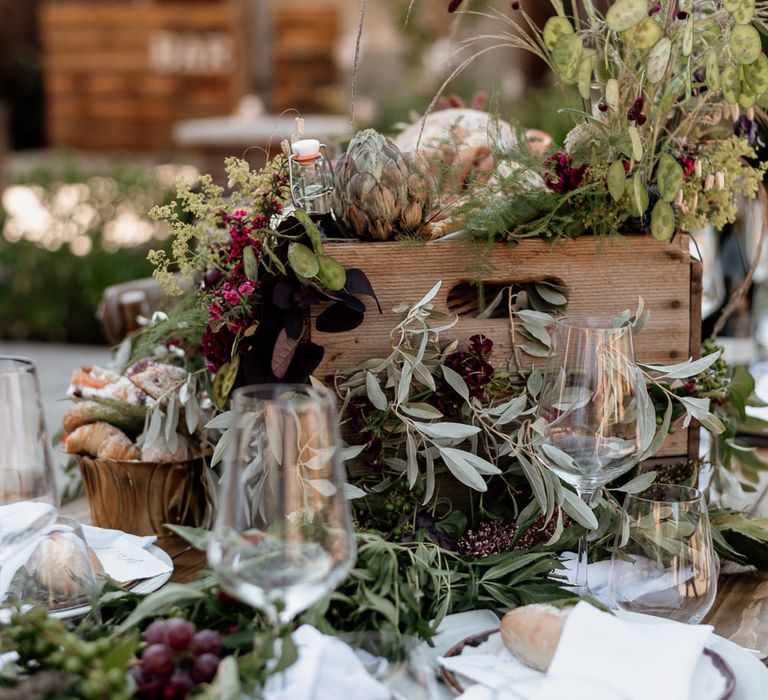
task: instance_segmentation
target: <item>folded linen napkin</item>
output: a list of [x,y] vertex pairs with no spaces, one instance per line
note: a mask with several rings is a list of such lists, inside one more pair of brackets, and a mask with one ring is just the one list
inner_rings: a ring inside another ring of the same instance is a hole
[[566,622],[547,674],[552,677],[597,678],[622,690],[630,700],[647,700],[651,698],[664,698],[668,700],[689,700],[695,667],[714,628],[708,625],[688,625],[670,621],[652,625],[620,618],[604,612],[585,602],[579,602],[571,612]]
[[292,635],[299,654],[298,661],[280,675],[271,677],[266,683],[265,694],[267,700],[324,700],[329,697],[347,700],[390,700],[392,694],[385,686],[368,674],[361,661],[347,644],[335,637],[324,635],[310,625],[302,625]]
[[[554,657],[546,674],[542,674],[524,665],[507,651],[499,636],[476,650],[468,649],[458,657],[440,658],[439,662],[446,668],[480,684],[482,688],[469,688],[462,700],[481,700],[501,698],[503,689],[513,689],[520,699],[540,700],[554,691],[555,686],[567,681],[574,686],[568,698],[612,697],[589,689],[610,687],[628,700],[648,700],[653,697],[668,700],[690,700],[694,669],[712,632],[712,626],[697,626],[667,621],[653,624],[618,618],[600,610],[585,602],[580,602],[571,612],[566,622]],[[579,684],[585,688],[580,695],[576,688]],[[482,687],[492,692],[484,694]]]
[[[157,538],[153,536],[141,537],[119,531],[81,525],[86,544],[91,547],[104,568],[104,573],[120,583],[152,577],[172,572],[173,568],[146,550]],[[70,532],[73,528],[63,522],[54,522],[39,535],[9,557],[0,568],[0,601],[5,599],[16,572],[27,562],[42,538],[53,532]]]

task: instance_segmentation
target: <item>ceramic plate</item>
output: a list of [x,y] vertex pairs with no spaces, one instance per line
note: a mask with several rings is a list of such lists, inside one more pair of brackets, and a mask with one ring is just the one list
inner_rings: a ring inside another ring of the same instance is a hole
[[[734,674],[730,667],[720,655],[707,647],[700,659],[694,673],[694,680],[691,687],[691,700],[731,700],[736,686],[736,682]],[[466,647],[477,647],[499,634],[497,628],[469,636],[453,646],[443,656],[450,657],[460,655]],[[462,693],[473,683],[460,675],[441,667],[442,677],[447,684],[457,695]]]
[[[149,578],[140,579],[130,584],[126,590],[128,590],[134,593],[147,594],[155,591],[162,587],[171,577],[172,571]],[[71,619],[86,616],[91,609],[90,603],[83,605],[78,605],[50,611],[49,616],[60,619]],[[167,565],[173,567],[173,563],[169,555],[163,549],[153,544],[146,548],[153,555]]]

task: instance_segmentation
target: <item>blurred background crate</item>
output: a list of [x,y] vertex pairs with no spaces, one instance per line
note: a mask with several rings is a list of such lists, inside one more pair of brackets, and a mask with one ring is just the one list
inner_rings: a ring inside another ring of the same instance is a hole
[[194,4],[194,13],[186,3],[153,4],[54,2],[41,7],[40,20],[47,101],[47,124],[49,139],[53,145],[95,149],[148,150],[170,147],[173,124],[183,118],[211,116],[232,110],[247,90],[242,29],[243,9],[239,2],[199,2]]

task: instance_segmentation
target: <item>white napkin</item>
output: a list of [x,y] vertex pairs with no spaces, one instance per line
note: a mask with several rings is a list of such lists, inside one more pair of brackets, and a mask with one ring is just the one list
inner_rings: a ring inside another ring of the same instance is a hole
[[652,625],[621,619],[602,611],[587,603],[579,602],[569,615],[547,674],[553,677],[598,679],[620,689],[631,700],[646,700],[660,698],[667,700],[689,700],[693,671],[714,628],[708,625],[690,625],[674,622],[666,622]]
[[[651,624],[620,619],[600,610],[585,602],[580,602],[570,613],[548,672],[543,674],[523,664],[508,652],[499,635],[495,635],[478,648],[466,648],[458,657],[442,657],[437,660],[442,666],[478,684],[470,688],[461,696],[462,700],[499,700],[506,697],[533,700],[562,696],[561,687],[570,683],[570,689],[566,695],[570,700],[590,700],[619,697],[629,700],[690,700],[694,669],[712,632],[712,626],[697,626],[671,622]],[[507,696],[504,691],[516,691]]]
[[[137,579],[148,578],[170,572],[174,569],[145,549],[157,540],[154,536],[140,537],[119,531],[82,525],[83,534],[87,543],[93,550],[103,567],[106,575],[121,583]],[[68,532],[72,530],[70,526],[55,522],[38,536],[6,560],[0,568],[0,601],[4,600],[15,574],[27,561],[43,537],[55,531]]]
[[390,700],[391,694],[385,686],[370,676],[351,648],[338,638],[324,635],[310,625],[302,625],[291,635],[298,649],[299,659],[281,675],[270,677],[265,686],[265,696],[267,700],[323,700],[333,698],[341,700]]
[[157,536],[138,536],[117,530],[98,528],[93,526],[81,525],[87,543],[93,550],[103,567],[106,575],[118,582],[123,583],[133,580],[150,578],[173,571],[173,567],[146,550],[156,541]]

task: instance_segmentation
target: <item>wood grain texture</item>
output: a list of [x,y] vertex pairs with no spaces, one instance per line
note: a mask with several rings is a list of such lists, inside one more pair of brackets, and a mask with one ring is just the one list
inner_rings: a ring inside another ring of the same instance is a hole
[[[402,317],[390,310],[402,302],[414,304],[439,280],[443,283],[434,303],[439,310],[448,312],[448,293],[458,284],[481,280],[488,283],[517,283],[552,279],[569,286],[569,312],[575,314],[612,314],[636,307],[641,296],[651,316],[644,330],[636,336],[635,354],[641,362],[676,363],[698,353],[699,332],[691,327],[692,309],[700,307],[700,283],[696,286],[688,250],[689,236],[681,234],[668,243],[660,243],[647,236],[627,236],[608,241],[585,237],[555,245],[539,240],[524,241],[515,247],[499,243],[491,247],[448,241],[413,244],[356,242],[326,243],[326,252],[348,267],[365,270],[384,310],[379,315],[374,302],[366,297],[366,320],[357,330],[336,334],[312,332],[312,340],[325,347],[325,358],[315,374],[324,378],[369,358],[387,356],[390,348],[389,333]],[[482,320],[462,316],[447,337],[464,342],[474,333],[482,333],[494,340],[494,363],[503,367],[512,353],[513,339],[508,318]],[[688,456],[688,432],[681,429],[669,437],[659,456]],[[541,367],[543,359],[534,360]]]
[[[94,149],[156,150],[171,147],[173,125],[181,119],[206,117],[232,112],[247,89],[244,9],[242,3],[233,0],[225,2],[198,2],[191,10],[188,4],[179,2],[160,5],[148,3],[48,2],[40,10],[40,31],[43,55],[47,113],[48,135],[53,145]],[[205,62],[198,62],[187,71],[166,73],[151,62],[152,44],[163,31],[202,42],[214,34],[226,36],[231,44],[232,53],[226,68],[206,68]]]

